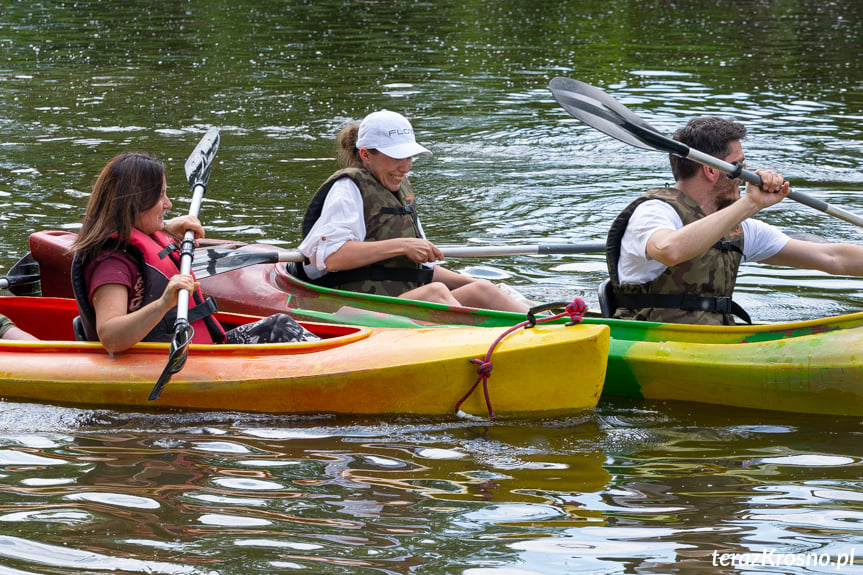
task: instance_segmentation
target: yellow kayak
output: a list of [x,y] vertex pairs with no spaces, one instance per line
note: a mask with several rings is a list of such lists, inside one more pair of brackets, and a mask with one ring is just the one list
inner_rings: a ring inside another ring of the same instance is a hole
[[[440,415],[455,414],[457,404],[464,413],[489,418],[489,404],[496,416],[527,417],[567,414],[596,407],[605,375],[610,333],[607,326],[544,324],[518,329],[503,339],[490,355],[491,371],[487,378],[487,402],[477,365],[504,329],[454,327],[411,330],[305,323],[306,328],[320,336],[321,341],[285,344],[233,345],[190,345],[186,366],[173,376],[157,400],[150,402],[148,396],[168,360],[169,344],[144,343],[110,357],[98,343],[73,341],[72,319],[78,314],[74,300],[48,297],[0,297],[0,312],[37,337],[37,342],[0,341],[0,399],[103,408],[225,410],[277,413],[394,414]],[[220,321],[228,327],[256,320],[254,316],[219,314]],[[477,382],[476,389],[459,404]]]

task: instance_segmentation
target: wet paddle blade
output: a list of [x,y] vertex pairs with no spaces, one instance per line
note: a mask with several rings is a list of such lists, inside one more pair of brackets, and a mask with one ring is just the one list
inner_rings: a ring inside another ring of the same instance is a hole
[[210,175],[213,160],[219,147],[220,141],[219,128],[213,127],[204,135],[188,158],[185,164],[185,172],[190,189],[196,185],[201,185],[206,186]]
[[17,296],[35,296],[40,294],[40,274],[39,265],[29,252],[8,270],[6,277],[0,278],[0,289],[5,289]]
[[188,355],[188,348],[194,335],[194,328],[189,323],[177,321],[178,325],[175,328],[175,333],[170,347],[169,358],[167,363],[149,396],[147,401],[153,401],[158,399],[163,389],[169,381],[172,375],[180,371],[185,365]]
[[264,251],[260,252],[229,250],[219,250],[209,248],[196,250],[192,266],[192,270],[198,280],[214,275],[253,265],[272,263],[283,261],[302,261],[303,257],[299,252],[285,252]]
[[580,81],[562,77],[557,77],[550,82],[549,88],[557,101],[569,114],[603,133],[630,145],[644,149],[673,153],[686,157],[690,149],[683,144],[661,135],[656,129],[602,90]]

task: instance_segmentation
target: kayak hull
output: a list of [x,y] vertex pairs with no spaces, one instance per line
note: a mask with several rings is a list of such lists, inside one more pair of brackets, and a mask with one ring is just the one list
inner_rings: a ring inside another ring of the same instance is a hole
[[[603,395],[609,397],[689,401],[743,408],[822,414],[863,416],[863,313],[804,321],[750,326],[697,326],[608,319],[589,314],[582,323],[589,325],[607,325],[612,332]],[[417,327],[446,324],[501,328],[524,320],[524,316],[506,312],[456,307],[328,289],[302,282],[288,273],[285,264],[260,264],[205,278],[201,281],[204,292],[215,297],[221,309],[264,315],[277,311],[289,312],[298,318],[355,325]],[[34,251],[34,236],[36,244],[58,242],[58,237],[31,235],[31,249],[37,261],[51,264],[51,248],[42,257]],[[248,245],[241,250],[279,250],[271,246]],[[43,265],[43,280],[53,274]]]
[[[478,378],[477,366],[470,360],[483,358],[499,333],[481,328],[460,328],[409,330],[316,324],[304,324],[323,338],[320,342],[253,345],[190,345],[186,365],[173,377],[155,402],[146,400],[168,359],[169,344],[144,343],[111,357],[98,343],[72,341],[72,320],[78,311],[73,300],[46,297],[36,298],[1,297],[0,312],[43,340],[35,342],[0,341],[0,397],[6,400],[31,401],[84,406],[156,410],[229,410],[275,413],[395,414],[434,415],[455,414],[455,406]],[[602,390],[608,347],[608,329],[603,326],[540,325],[516,331],[504,339],[492,354],[492,372],[487,381],[491,404],[497,416],[528,417],[573,413],[594,408]],[[481,387],[464,402],[462,411],[486,418],[489,414]],[[232,326],[258,318],[221,313],[220,320]]]

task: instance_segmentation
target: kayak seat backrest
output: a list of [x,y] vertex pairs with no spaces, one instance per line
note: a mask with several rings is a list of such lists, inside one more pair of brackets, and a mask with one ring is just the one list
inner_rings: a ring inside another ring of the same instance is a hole
[[598,296],[601,316],[607,318],[611,318],[616,310],[617,307],[611,282],[610,278],[606,278],[600,285],[598,289]]
[[286,263],[286,271],[294,277],[304,281],[310,281],[303,268],[301,262],[295,262],[291,261]]
[[72,321],[73,329],[76,341],[87,341],[87,339],[84,328],[82,320],[80,316],[75,316]]

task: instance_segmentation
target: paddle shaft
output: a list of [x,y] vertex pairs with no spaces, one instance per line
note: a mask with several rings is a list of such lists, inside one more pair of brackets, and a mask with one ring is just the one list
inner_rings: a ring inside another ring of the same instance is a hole
[[[200,210],[210,173],[212,161],[218,149],[220,140],[218,128],[211,128],[201,140],[185,163],[185,174],[193,193],[188,214],[197,218]],[[193,230],[187,230],[184,234],[180,252],[180,274],[190,274],[195,246],[195,235]],[[179,326],[188,325],[188,305],[190,294],[189,290],[180,290],[178,294],[177,317],[175,324],[175,332]]]
[[[742,168],[741,164],[735,164],[724,161],[711,155],[692,148],[682,143],[662,135],[642,125],[637,125],[631,122],[626,118],[618,117],[614,123],[621,128],[627,129],[642,142],[657,150],[677,155],[714,168],[727,174],[729,178],[739,178],[760,187],[763,182],[758,174]],[[863,218],[842,208],[834,206],[801,192],[792,190],[789,194],[789,198],[819,211],[838,218],[863,228]],[[609,120],[610,114],[603,113],[601,117]],[[599,115],[596,109],[592,109],[592,113]]]
[[[187,230],[184,235],[181,245],[180,254],[180,274],[190,274],[194,254],[195,244],[195,234],[193,230]],[[187,322],[189,305],[190,291],[183,289],[178,292],[177,317],[176,323]],[[206,187],[203,183],[196,183],[193,190],[193,194],[190,208],[189,215],[196,217],[199,213]]]
[[562,244],[509,245],[485,246],[462,246],[440,247],[445,257],[488,257],[522,255],[578,254],[595,253],[605,253],[605,242],[597,239],[597,241]]
[[[202,279],[214,275],[254,265],[282,262],[301,262],[305,260],[305,256],[297,250],[275,251],[250,251],[232,250],[227,252],[210,249],[198,250],[195,260],[194,272],[197,279]],[[605,253],[605,242],[600,240],[574,243],[521,245],[471,246],[439,246],[445,257],[491,257],[525,255],[573,254]]]
[[[178,291],[177,313],[174,325],[174,336],[171,342],[167,364],[148,397],[148,401],[157,400],[173,373],[178,372],[185,364],[188,350],[194,331],[188,320],[190,291],[182,289]],[[185,163],[185,171],[192,193],[189,215],[197,218],[209,178],[212,161],[219,147],[219,130],[215,127],[208,130]],[[180,248],[180,274],[190,274],[195,250],[195,230],[186,230]]]

